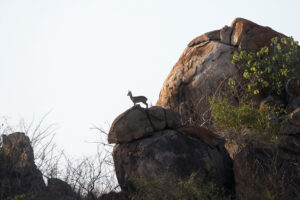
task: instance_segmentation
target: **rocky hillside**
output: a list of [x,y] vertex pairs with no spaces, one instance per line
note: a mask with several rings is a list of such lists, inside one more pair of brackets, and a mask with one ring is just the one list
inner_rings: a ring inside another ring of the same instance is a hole
[[[114,191],[97,198],[101,200],[204,200],[300,200],[300,48],[294,40],[267,27],[261,26],[245,19],[236,18],[230,26],[203,34],[190,42],[164,82],[156,106],[144,108],[137,104],[117,116],[110,129],[107,142],[114,145],[112,154],[114,162],[115,171],[121,191]],[[49,179],[46,185],[40,172],[34,163],[33,152],[29,139],[22,133],[14,133],[3,137],[0,150],[0,200],[15,199],[41,200],[56,199],[81,199],[71,189],[69,185],[58,179]],[[89,199],[97,199],[93,194]]]
[[[287,76],[277,82],[282,90],[278,92],[276,87],[267,87],[273,83],[269,82],[260,90],[256,89],[250,94],[243,87],[253,83],[254,79],[249,82],[242,70],[234,61],[234,57],[241,59],[257,56],[260,62],[266,61],[265,56],[273,55],[290,45],[298,53],[298,47],[292,39],[285,39],[285,35],[277,32],[268,27],[261,26],[245,19],[236,18],[230,26],[203,34],[190,42],[164,82],[156,106],[146,109],[136,106],[126,111],[115,120],[109,133],[108,142],[116,144],[113,151],[116,173],[123,195],[133,199],[292,199],[300,199],[300,156],[299,95],[295,76],[288,78],[289,69],[280,73]],[[279,61],[268,70],[261,67],[251,68],[249,73],[253,73],[258,70],[265,70],[256,76],[274,70]],[[292,62],[298,64],[290,69],[300,71],[299,53]],[[229,80],[234,80],[234,84],[229,85]],[[218,124],[218,119],[224,120]],[[209,186],[214,185],[214,189]],[[275,61],[277,57],[273,56]]]

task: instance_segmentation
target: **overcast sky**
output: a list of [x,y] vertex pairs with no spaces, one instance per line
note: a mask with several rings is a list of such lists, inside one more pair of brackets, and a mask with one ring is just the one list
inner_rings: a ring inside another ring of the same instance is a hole
[[70,155],[77,156],[94,154],[97,146],[86,141],[96,141],[97,133],[90,129],[94,124],[107,129],[106,122],[111,123],[116,116],[130,107],[132,103],[127,96],[128,88],[132,91],[133,95],[144,95],[148,97],[149,101],[155,104],[164,80],[188,43],[194,38],[206,32],[221,28],[225,25],[230,25],[234,18],[241,17],[249,19],[259,24],[271,27],[276,30],[294,38],[300,41],[300,5],[299,0],[288,0],[284,1],[268,0],[235,1],[231,0],[190,1],[186,0],[179,1],[173,0],[106,0],[0,0],[0,116],[8,118],[10,124],[15,124],[22,118],[29,122],[33,119],[38,120],[46,113],[51,111],[45,124],[56,123],[58,128],[56,142]]

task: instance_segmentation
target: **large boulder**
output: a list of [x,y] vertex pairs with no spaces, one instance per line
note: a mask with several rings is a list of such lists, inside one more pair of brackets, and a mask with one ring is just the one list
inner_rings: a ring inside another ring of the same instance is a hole
[[231,62],[232,56],[234,52],[235,48],[217,41],[208,41],[186,48],[182,55],[171,71],[164,83],[161,90],[157,104],[159,106],[172,109],[180,113],[185,120],[189,120],[190,117],[196,120],[194,114],[203,115],[203,119],[208,119],[209,115],[208,111],[210,107],[208,100],[208,97],[213,95],[223,89],[219,86],[227,85],[225,81],[227,78],[237,74],[237,69]]
[[[223,145],[212,147],[198,139],[193,137],[188,137],[175,130],[165,130],[153,133],[153,135],[149,137],[122,144],[117,144],[114,148],[113,155],[116,173],[121,188],[126,191],[130,190],[135,179],[141,178],[145,181],[150,183],[153,180],[168,176],[169,184],[174,184],[174,188],[177,182],[172,183],[172,180],[177,180],[189,178],[195,172],[196,177],[202,180],[215,183],[220,187],[231,190],[233,186],[233,182],[232,162]],[[198,188],[202,188],[200,184]]]
[[[167,180],[166,184],[175,190],[171,193],[179,192],[174,189],[180,180],[188,179],[195,174],[197,180],[201,180],[197,186],[199,192],[204,184],[216,184],[218,188],[223,188],[231,193],[233,188],[234,178],[233,180],[232,162],[224,146],[225,142],[221,137],[206,129],[201,127],[191,126],[182,126],[179,114],[171,110],[156,106],[145,109],[138,106],[134,106],[117,117],[114,121],[108,135],[108,141],[111,143],[116,143],[113,150],[113,157],[117,178],[123,192],[130,194],[138,189],[136,181],[142,180],[144,183],[151,184],[154,180],[161,183]],[[106,197],[117,198],[114,193]],[[167,193],[166,188],[160,188],[163,190]]]
[[161,107],[157,107],[155,106],[148,109],[143,108],[138,105],[136,105],[118,116],[113,122],[108,135],[108,143],[123,143],[127,142],[152,135],[154,131],[163,130],[167,128],[174,129],[178,128],[180,125],[180,118],[178,114],[169,109],[165,109]]
[[[226,26],[219,30],[209,32],[196,38],[190,42],[182,54],[178,61],[174,66],[165,81],[161,89],[158,101],[156,105],[171,109],[179,112],[182,116],[183,120],[189,124],[208,125],[211,117],[210,112],[210,105],[207,97],[223,95],[228,88],[227,84],[228,78],[233,76],[239,79],[240,75],[237,69],[232,63],[232,58],[235,51],[244,50],[256,51],[262,47],[269,45],[272,37],[283,37],[284,35],[275,31],[268,27],[264,27],[242,18],[235,19],[230,27]],[[235,99],[229,99],[234,103]]]

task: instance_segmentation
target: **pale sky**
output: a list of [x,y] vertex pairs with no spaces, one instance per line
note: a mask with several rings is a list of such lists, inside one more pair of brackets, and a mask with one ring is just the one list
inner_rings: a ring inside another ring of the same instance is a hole
[[97,132],[89,130],[94,124],[107,129],[106,122],[111,123],[116,116],[130,107],[132,103],[127,96],[128,88],[132,91],[133,95],[145,95],[154,106],[158,96],[163,82],[188,43],[194,38],[206,32],[221,28],[225,25],[229,25],[237,17],[243,17],[262,25],[268,26],[289,36],[293,36],[295,40],[300,41],[300,5],[299,0],[290,0],[282,1],[270,0],[266,1],[260,0],[243,1],[239,0],[182,1],[170,0],[80,0],[0,0],[0,117],[8,117],[10,124],[15,124],[22,118],[29,122],[34,118],[38,120],[41,116],[50,111],[45,124],[56,123],[58,127],[56,141],[71,156],[92,155],[96,150],[96,145],[85,141],[97,141]]

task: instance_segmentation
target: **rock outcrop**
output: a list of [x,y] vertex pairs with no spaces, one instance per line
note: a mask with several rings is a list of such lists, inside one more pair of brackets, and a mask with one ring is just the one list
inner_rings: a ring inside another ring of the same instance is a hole
[[43,180],[42,174],[37,168],[34,163],[33,149],[32,148],[28,137],[26,137],[24,133],[14,133],[7,136],[5,135],[2,136],[2,141],[0,153],[0,190],[0,199],[3,199],[17,195],[21,195],[27,193],[31,194],[35,194],[46,189],[46,186]]
[[130,191],[136,189],[131,183],[136,179],[142,178],[145,181],[150,181],[163,177],[167,175],[169,180],[178,180],[188,178],[194,173],[200,180],[212,182],[223,188],[227,189],[231,191],[233,187],[233,181],[232,162],[224,146],[224,140],[206,129],[193,127],[181,127],[180,121],[177,113],[170,110],[159,107],[154,107],[147,109],[136,106],[121,114],[114,122],[108,136],[110,142],[118,143],[114,146],[113,155],[117,179],[123,191]]
[[[168,76],[163,85],[156,105],[171,109],[180,113],[184,122],[192,121],[197,125],[203,124],[209,125],[210,117],[208,97],[222,95],[227,89],[227,81],[229,77],[239,77],[238,71],[232,63],[232,57],[234,52],[240,50],[245,50],[254,51],[259,50],[261,47],[270,45],[271,38],[276,37],[283,37],[284,35],[275,31],[268,27],[264,27],[242,18],[235,19],[230,27],[226,26],[222,29],[206,33],[192,40],[182,54],[178,61],[174,66]],[[229,100],[234,101],[234,99]]]
[[[206,33],[192,40],[182,54],[178,61],[174,66],[165,81],[160,92],[159,98],[156,105],[176,111],[181,115],[183,124],[194,125],[204,125],[214,130],[208,97],[226,97],[232,105],[236,105],[237,101],[225,92],[228,90],[228,77],[234,77],[237,81],[242,76],[236,67],[232,62],[233,53],[237,51],[245,50],[254,52],[265,46],[269,46],[272,38],[277,37],[281,38],[286,36],[273,30],[268,27],[261,26],[245,19],[238,18],[233,21],[231,26],[225,26],[224,28]],[[251,99],[258,105],[264,106],[266,104],[283,104],[286,108],[287,114],[280,119],[275,117],[272,122],[280,123],[281,127],[277,145],[266,147],[264,141],[258,142],[254,147],[247,139],[241,143],[227,141],[226,146],[234,163],[234,170],[237,199],[251,199],[251,194],[247,192],[254,192],[253,199],[261,199],[274,197],[285,199],[300,199],[300,126],[300,90],[296,80],[292,79],[286,84],[285,93],[280,96],[272,96],[266,97],[257,95],[258,99]],[[226,130],[220,130],[219,133],[226,134]]]
[[162,107],[171,109],[180,113],[183,117],[183,121],[194,120],[200,119],[201,121],[197,124],[201,124],[203,117],[205,121],[210,118],[208,111],[210,107],[208,100],[208,97],[221,92],[222,86],[226,85],[225,80],[237,73],[237,70],[231,61],[235,48],[231,46],[213,40],[209,40],[186,48],[179,60],[175,65],[164,83],[162,87],[157,105]]
[[28,137],[23,133],[18,132],[8,135],[2,135],[1,145],[0,152],[0,199],[6,199],[13,198],[17,196],[21,197],[25,200],[50,200],[54,199],[58,200],[62,199],[67,200],[74,200],[78,199],[78,198],[69,185],[61,180],[52,178],[48,179],[48,185],[45,184],[43,178],[42,174],[37,168],[34,162],[34,156],[30,141]]
[[[113,151],[113,157],[117,178],[122,191],[104,194],[97,199],[106,200],[127,200],[130,195],[138,193],[142,188],[137,183],[142,182],[147,187],[154,183],[158,193],[154,199],[173,199],[179,182],[192,178],[200,181],[195,182],[192,189],[202,192],[204,186],[212,183],[216,186],[218,195],[222,188],[234,199],[277,199],[300,200],[300,88],[296,80],[290,79],[286,85],[284,94],[280,96],[260,96],[255,100],[257,108],[263,108],[269,105],[284,105],[288,114],[282,114],[281,118],[274,116],[271,121],[281,125],[276,143],[269,143],[258,139],[252,140],[245,139],[240,144],[238,140],[226,141],[220,135],[231,130],[216,130],[212,123],[208,97],[215,96],[226,96],[233,105],[238,102],[225,92],[228,88],[227,80],[230,76],[239,79],[241,75],[235,65],[232,64],[232,57],[235,51],[245,50],[250,51],[256,51],[264,46],[268,46],[272,37],[286,37],[268,27],[264,27],[242,18],[236,18],[230,27],[226,26],[219,30],[211,31],[200,36],[191,41],[169,74],[162,87],[157,105],[150,108],[143,108],[138,105],[134,106],[118,116],[114,121],[108,135],[108,143],[115,144]],[[79,198],[68,184],[56,178],[48,178],[48,186],[44,183],[42,174],[37,168],[34,162],[33,150],[28,137],[23,133],[15,133],[2,136],[0,152],[0,199],[9,199],[21,195],[26,195],[23,199],[34,200],[75,200]],[[253,130],[247,126],[241,131],[241,138]],[[94,199],[90,192],[85,199]],[[189,189],[185,184],[181,184],[180,188]],[[199,126],[199,125],[213,128],[210,130]],[[207,193],[204,199],[211,199]]]

